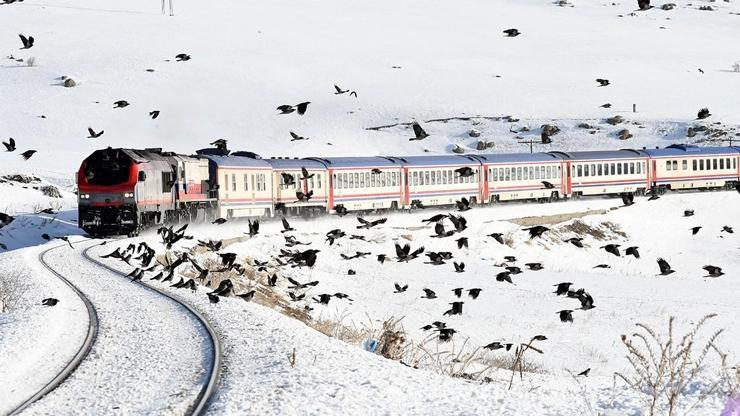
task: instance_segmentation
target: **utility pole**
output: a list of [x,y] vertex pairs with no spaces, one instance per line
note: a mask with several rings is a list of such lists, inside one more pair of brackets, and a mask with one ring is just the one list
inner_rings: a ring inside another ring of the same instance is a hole
[[162,15],[165,15],[166,11],[165,10],[165,2],[168,1],[169,5],[169,14],[170,16],[174,16],[173,5],[173,1],[175,0],[162,0],[161,5],[161,11]]
[[530,146],[530,153],[533,153],[533,144],[538,143],[540,142],[535,142],[532,140],[528,141],[525,141],[521,142],[521,141],[517,143],[524,144],[529,144]]

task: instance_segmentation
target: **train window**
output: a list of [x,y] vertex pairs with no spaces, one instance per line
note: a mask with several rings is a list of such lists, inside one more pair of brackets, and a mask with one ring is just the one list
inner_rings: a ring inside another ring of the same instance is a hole
[[231,175],[232,179],[232,191],[236,191],[236,175],[234,174]]
[[603,175],[603,165],[601,164],[597,164],[597,171],[593,173],[595,174],[593,175],[597,175],[599,176]]
[[617,175],[621,175],[622,173],[622,164],[620,163],[615,164],[617,165]]
[[671,161],[667,160],[666,163],[666,170],[669,171],[671,170]]
[[[682,160],[682,170],[687,170],[688,168],[688,163],[686,159]],[[639,170],[639,165],[638,168],[638,173],[640,173]]]
[[584,176],[588,177],[590,172],[589,165],[587,164],[585,165],[584,166]]
[[447,176],[448,171],[442,171],[441,174],[442,184],[447,184],[448,182],[448,174]]
[[354,176],[350,173],[348,176],[348,188],[352,189],[353,187],[354,189]]
[[356,173],[352,174],[354,177],[354,188],[359,188],[360,186],[360,177],[359,173]]
[[730,166],[730,160],[728,157],[726,160],[726,166],[729,170]]
[[417,186],[418,184],[418,174],[417,172],[413,172],[412,175],[412,185]]
[[436,185],[437,183],[437,178],[434,171],[431,171],[431,185]]
[[697,161],[698,160],[694,159],[692,161],[692,170],[695,171],[697,170]]
[[425,171],[424,174],[424,184],[429,185],[431,184],[430,171]]
[[522,179],[522,169],[521,167],[517,167],[516,170],[516,179],[517,181],[521,181]]
[[498,177],[499,181],[504,181],[504,168],[499,168],[498,170],[499,172]]
[[510,168],[505,168],[505,181],[510,181]]
[[[635,174],[635,164],[636,163],[632,162],[630,163],[629,164],[629,173],[631,174]],[[675,171],[676,167],[674,164],[674,169]],[[674,163],[676,163],[675,161]]]
[[678,161],[674,160],[673,162],[672,160],[672,167],[674,171],[677,171],[678,169]]
[[498,181],[498,169],[496,168],[492,168],[489,177],[489,179],[492,181]]
[[526,167],[524,167],[523,172],[523,178],[524,180],[528,180],[529,178],[529,169]]
[[701,159],[699,161],[699,170],[704,170],[704,161],[705,160]]
[[441,171],[437,171],[436,175],[437,177],[437,182],[438,184],[442,184],[442,178],[443,172]]
[[592,176],[596,176],[597,172],[596,166],[595,164],[591,164],[591,170],[590,168],[591,174]]
[[[391,175],[390,180],[389,178],[389,184],[393,186],[398,186],[399,184],[399,175],[397,172],[393,172]],[[390,183],[391,179],[392,181],[392,183]]]
[[610,175],[616,175],[616,168],[614,163],[610,163]]
[[706,169],[709,170],[711,169],[711,159],[706,159]]
[[[336,174],[332,174],[331,178],[332,182],[332,188],[335,189],[340,189],[340,185],[338,180],[338,175]],[[342,176],[340,175],[339,175],[340,178]]]
[[368,172],[366,172],[365,175],[365,183],[369,188],[370,184],[370,178],[371,174]]
[[321,174],[317,174],[316,177],[317,183],[317,187],[320,189],[322,186]]
[[719,160],[719,169],[724,169],[724,160],[725,159],[721,158]]
[[378,177],[376,182],[376,176],[377,178],[378,174],[371,174],[370,177],[370,186],[374,188],[378,185],[380,181]]
[[244,187],[244,191],[248,191],[248,175],[246,174],[243,175]]
[[713,168],[714,170],[718,169],[718,162],[716,158],[714,159],[713,160]]
[[311,179],[310,177],[310,188],[308,189],[313,189],[315,186],[315,180],[314,178],[316,177],[312,177]]

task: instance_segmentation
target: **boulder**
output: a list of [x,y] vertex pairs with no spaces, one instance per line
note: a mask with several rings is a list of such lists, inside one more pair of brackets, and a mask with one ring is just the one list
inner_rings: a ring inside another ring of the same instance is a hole
[[469,132],[469,136],[472,137],[480,137],[481,133],[479,130],[475,129],[471,129]]
[[622,116],[618,115],[615,116],[607,119],[606,118],[606,122],[611,125],[613,125],[613,126],[621,123],[624,122],[624,118]]
[[661,9],[666,11],[673,10],[676,6],[676,4],[674,3],[666,3],[660,6]]
[[465,153],[465,149],[462,147],[456,144],[455,144],[452,150],[453,153],[459,154],[463,154]]
[[687,137],[691,138],[695,136],[696,136],[696,132],[694,128],[693,127],[689,127],[687,130]]
[[44,185],[46,186],[42,186],[38,189],[42,192],[42,194],[48,197],[55,198],[62,198],[62,196],[58,189],[54,186],[50,185]]
[[584,129],[591,129],[594,127],[587,123],[581,123],[576,127]]
[[64,81],[63,86],[67,88],[75,87],[77,85],[73,78],[66,78]]
[[626,140],[633,137],[633,136],[629,130],[627,129],[623,129],[617,133],[617,137],[621,140]]

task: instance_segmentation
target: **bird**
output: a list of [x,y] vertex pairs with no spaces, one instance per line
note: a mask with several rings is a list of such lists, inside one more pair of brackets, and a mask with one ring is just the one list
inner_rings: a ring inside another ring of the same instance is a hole
[[394,283],[395,291],[392,293],[401,293],[405,292],[408,288],[408,284],[402,286],[398,283]]
[[59,301],[58,299],[54,298],[46,298],[42,300],[42,305],[47,306],[55,306]]
[[430,223],[442,221],[443,219],[447,218],[447,215],[445,214],[437,214],[427,219],[423,219],[422,222]]
[[[411,207],[413,208],[424,209],[427,207],[419,200],[416,199],[411,201]],[[738,192],[740,192],[740,183],[738,186]]]
[[467,211],[471,209],[469,200],[467,198],[463,197],[460,200],[455,202],[456,207],[458,211],[463,212]]
[[407,262],[416,258],[424,252],[424,247],[420,247],[420,248],[410,253],[410,245],[406,244],[402,247],[396,243],[395,246],[396,254],[398,262]]
[[288,114],[296,112],[300,115],[304,115],[310,102],[304,102],[294,105],[282,105],[277,107],[277,111],[281,111],[281,114]]
[[382,264],[384,264],[385,260],[387,259],[387,255],[383,254],[379,254],[378,256],[377,254],[377,261]]
[[137,268],[127,275],[127,276],[133,278],[130,280],[134,281],[141,280],[143,276],[144,272],[142,269],[138,268]]
[[507,282],[513,284],[513,282],[510,276],[511,273],[508,271],[504,271],[506,272],[501,272],[497,274],[496,279],[497,281],[502,282]]
[[721,268],[719,267],[714,266],[710,265],[707,265],[702,268],[707,271],[708,275],[704,277],[719,277],[723,275],[724,275]]
[[670,266],[667,261],[666,261],[662,258],[658,258],[657,261],[658,264],[660,269],[660,275],[661,275],[665,276],[675,272],[676,271],[672,270]]
[[371,171],[372,174],[374,175],[381,174],[382,172],[381,170],[377,168],[373,168]]
[[339,229],[333,229],[335,230],[330,230],[326,235],[329,245],[333,245],[334,241],[346,236],[346,233]]
[[694,215],[694,210],[685,210],[683,216],[686,217],[690,217]]
[[34,37],[32,36],[27,37],[22,34],[18,34],[22,42],[23,46],[24,47],[20,48],[21,50],[25,49],[29,49],[33,47],[34,45]]
[[698,71],[703,74],[706,73],[700,68],[698,68]]
[[632,247],[628,247],[625,251],[625,255],[632,255],[639,260],[640,256],[637,246],[630,246]]
[[568,242],[575,246],[579,248],[584,248],[583,244],[582,242],[583,238],[577,237],[573,237],[562,241],[564,242]]
[[541,182],[546,189],[554,189],[554,185],[551,183],[547,181],[541,181]]
[[74,248],[71,242],[67,236],[56,236],[53,238],[64,241],[72,248]]
[[421,297],[424,298],[429,299],[433,299],[437,298],[437,297],[436,293],[433,290],[426,288],[423,289],[425,295]]
[[452,290],[454,295],[458,298],[460,298],[462,295],[463,288],[456,288]]
[[256,291],[257,290],[251,290],[247,292],[242,294],[236,294],[236,296],[248,302],[252,300],[254,298]]
[[526,263],[525,266],[529,269],[534,271],[538,271],[543,269],[544,268],[541,263],[537,262],[533,262],[535,263]]
[[598,78],[600,79],[596,79],[596,82],[600,84],[601,88],[602,87],[610,85],[610,81],[608,79],[604,79]]
[[124,108],[130,105],[126,100],[120,100],[113,103],[114,108]]
[[465,248],[469,248],[469,242],[467,237],[462,237],[456,240],[458,248],[459,249]]
[[156,119],[160,114],[160,111],[158,110],[154,110],[150,112],[149,111],[149,115],[152,119]]
[[207,293],[207,296],[210,302],[210,303],[215,304],[219,302],[220,300],[219,296],[216,295],[211,293]]
[[480,294],[482,290],[481,288],[470,288],[472,289],[468,289],[468,296],[475,300]]
[[291,227],[289,223],[285,217],[284,216],[281,220],[282,222],[283,230],[281,230],[281,233],[289,232],[291,231],[295,231],[295,229]]
[[530,239],[537,237],[541,237],[541,235],[545,232],[550,230],[549,228],[542,226],[537,225],[539,226],[535,226],[523,229],[524,231],[528,231],[530,235]]
[[253,220],[255,221],[248,220],[248,234],[251,238],[255,236],[259,233],[259,229],[260,225],[259,220]]
[[297,200],[296,202],[301,202],[306,201],[304,202],[309,202],[311,198],[312,198],[314,193],[313,190],[307,191],[309,192],[304,192],[299,190],[295,192]]
[[12,137],[10,138],[9,138],[8,142],[3,141],[2,143],[5,147],[6,148],[6,152],[12,152],[16,150],[16,145],[15,141]]
[[503,31],[503,33],[505,33],[507,37],[515,37],[521,34],[516,28],[511,28]]
[[212,224],[221,225],[227,222],[227,220],[223,218],[216,218],[212,223]]
[[455,272],[459,273],[463,273],[465,268],[465,264],[464,262],[456,263],[458,262],[453,262],[453,265],[455,269]]
[[439,338],[438,338],[440,342],[446,342],[450,341],[453,336],[457,331],[451,328],[440,328],[436,330],[439,332]]
[[573,323],[573,321],[572,310],[562,310],[558,312],[558,313],[560,321],[564,323],[569,322]]
[[708,109],[709,108],[703,108],[699,110],[697,114],[697,119],[701,120],[710,117],[711,115]]
[[606,103],[600,106],[602,108],[611,108],[612,105],[610,103]]
[[650,0],[638,0],[638,6],[639,10],[644,11],[648,10],[653,7],[650,6]]
[[726,225],[722,228],[721,232],[734,233],[734,231],[732,227]]
[[436,252],[429,252],[425,254],[430,260],[431,261],[425,264],[440,265],[441,265],[445,264],[443,256],[440,253]]
[[282,172],[280,173],[284,186],[289,187],[295,185],[295,180],[294,176],[288,173]]
[[648,201],[652,201],[660,199],[660,197],[657,193],[657,192],[652,191],[654,192],[651,192],[651,196],[648,199]]
[[435,235],[432,235],[433,238],[440,238],[449,237],[455,234],[455,230],[445,230],[445,229],[444,225],[440,222],[439,222],[435,224]]
[[589,373],[591,369],[589,368],[587,368],[587,369],[577,374],[577,376],[581,376],[588,377]]
[[289,133],[292,138],[290,141],[292,142],[294,141],[309,140],[309,138],[301,136],[292,131],[289,131]]
[[415,141],[422,140],[429,136],[417,121],[412,123],[412,128],[414,132],[415,136],[414,138],[410,138],[409,141]]
[[463,303],[465,302],[458,301],[450,303],[451,307],[451,308],[443,313],[443,315],[448,316],[457,315],[461,315],[463,310]]
[[277,278],[278,278],[277,274],[274,274],[268,278],[268,286],[273,287],[275,287],[277,282]]
[[614,255],[618,257],[622,256],[621,255],[619,251],[620,244],[608,244],[599,248],[603,248],[606,252]]
[[104,135],[104,130],[100,130],[102,131],[96,133],[91,127],[88,127],[88,130],[89,134],[88,138],[99,138],[103,133]]
[[378,225],[384,224],[387,220],[387,218],[381,218],[377,220],[372,221],[368,221],[361,217],[357,217],[357,220],[362,224],[356,227],[358,229],[369,229],[374,227]]
[[38,151],[35,150],[28,150],[18,155],[22,158],[27,161],[28,160]]
[[696,235],[700,230],[700,229],[704,227],[701,226],[696,226],[689,229],[692,231],[692,235]]
[[191,58],[191,56],[185,53],[180,53],[175,56],[175,60],[178,62],[189,61]]
[[342,204],[338,204],[333,207],[333,208],[336,214],[342,217],[348,213],[348,209]]
[[504,256],[504,259],[508,262],[515,262],[517,261],[515,256]]
[[607,269],[612,267],[606,264],[600,264],[593,267],[594,268],[602,268]]
[[472,168],[468,167],[463,167],[461,168],[455,169],[455,171],[461,178],[471,177],[475,175],[475,171]]
[[314,174],[309,174],[306,168],[305,167],[301,167],[301,172],[302,176],[298,179],[303,180],[307,180],[312,178],[316,175]]
[[565,295],[568,293],[569,289],[572,284],[571,282],[562,282],[555,285],[557,291],[553,292],[556,296],[560,296]]
[[498,242],[501,244],[505,244],[502,233],[491,233],[493,234],[489,234],[488,236],[493,238]]
[[578,291],[577,293],[577,297],[581,304],[581,307],[578,309],[585,310],[589,310],[595,308],[593,304],[594,301],[591,295],[584,291]]

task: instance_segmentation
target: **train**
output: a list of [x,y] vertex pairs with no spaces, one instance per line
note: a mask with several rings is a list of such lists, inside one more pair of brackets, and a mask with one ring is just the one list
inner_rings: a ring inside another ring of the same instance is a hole
[[636,195],[659,194],[668,190],[737,188],[740,181],[740,147],[702,147],[686,144],[673,144],[663,148],[565,152],[511,153],[352,157],[263,158],[253,152],[243,151],[230,152],[223,149],[201,149],[190,155],[166,152],[159,148],[138,149],[112,148],[97,150],[83,161],[77,175],[80,228],[92,235],[137,234],[145,228],[165,223],[282,216],[311,216],[327,214],[452,206],[464,199],[472,205],[492,205],[506,201],[534,200],[543,202],[592,195],[620,196],[628,204]]

